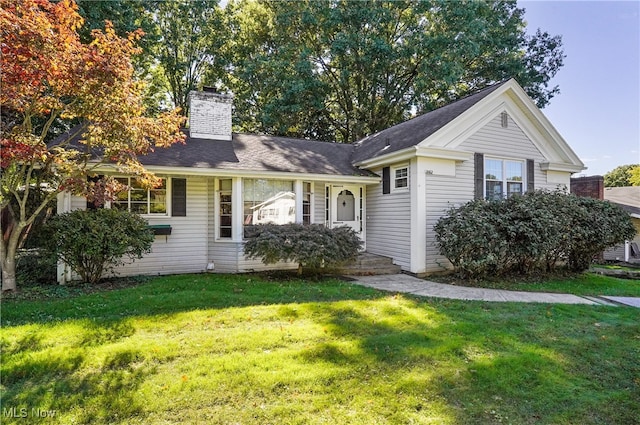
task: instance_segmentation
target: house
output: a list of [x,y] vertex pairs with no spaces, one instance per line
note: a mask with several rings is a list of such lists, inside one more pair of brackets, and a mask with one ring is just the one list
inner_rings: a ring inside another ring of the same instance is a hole
[[[153,226],[163,226],[165,236],[158,236],[149,255],[118,270],[120,274],[166,274],[211,271],[232,273],[262,270],[267,267],[258,260],[248,260],[243,254],[244,226],[253,222],[273,221],[277,222],[322,223],[328,226],[350,226],[358,233],[369,253],[389,257],[406,272],[422,275],[441,271],[451,266],[436,248],[433,226],[446,210],[476,198],[507,196],[535,189],[569,187],[571,174],[586,168],[575,153],[514,79],[489,87],[443,107],[367,137],[352,145],[251,134],[236,134],[231,131],[232,96],[207,91],[191,93],[188,137],[185,144],[157,150],[142,159],[143,165],[164,179],[162,188],[142,190],[133,186],[119,198],[118,205],[141,214]],[[61,193],[58,202],[59,213],[86,206],[85,199]],[[69,274],[60,270],[60,280]]]
[[633,224],[637,231],[635,238],[627,242],[623,245],[616,246],[604,252],[604,260],[616,260],[628,262],[640,262],[640,252],[637,251],[640,244],[640,187],[636,186],[634,187],[610,187],[604,188],[603,194],[603,198],[618,205],[629,213]]

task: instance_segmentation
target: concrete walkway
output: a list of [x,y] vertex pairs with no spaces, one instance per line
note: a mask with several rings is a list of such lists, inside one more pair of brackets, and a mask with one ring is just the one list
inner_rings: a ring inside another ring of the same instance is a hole
[[[465,300],[476,300],[500,302],[556,303],[561,304],[581,304],[614,306],[621,301],[609,296],[609,300],[597,297],[586,297],[568,294],[515,291],[465,287],[427,281],[405,274],[396,274],[394,275],[362,276],[355,277],[356,282],[364,286],[386,291],[406,293],[421,296]],[[630,300],[640,301],[640,299],[633,298]]]

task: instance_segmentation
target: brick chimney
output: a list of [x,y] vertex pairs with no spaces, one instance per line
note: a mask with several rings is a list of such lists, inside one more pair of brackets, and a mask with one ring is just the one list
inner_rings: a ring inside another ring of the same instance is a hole
[[570,178],[570,192],[577,196],[594,198],[600,200],[604,199],[604,180],[603,176],[588,176],[586,177]]
[[215,140],[232,140],[232,120],[231,115],[232,111],[233,95],[218,93],[213,88],[205,88],[204,91],[191,91],[189,94],[190,113],[189,119],[190,137]]

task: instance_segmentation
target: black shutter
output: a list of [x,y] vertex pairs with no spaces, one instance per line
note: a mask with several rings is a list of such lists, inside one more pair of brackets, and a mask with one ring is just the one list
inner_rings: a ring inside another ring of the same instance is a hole
[[534,160],[528,158],[526,163],[527,169],[527,192],[532,191],[534,191],[535,187],[534,176]]
[[382,170],[382,193],[385,194],[389,194],[390,192],[390,167],[384,167]]
[[474,199],[484,199],[484,155],[481,153],[474,153],[474,176],[475,180],[474,195]]
[[172,208],[172,216],[177,217],[186,216],[186,179],[180,178],[172,178],[171,181],[172,186],[171,190]]

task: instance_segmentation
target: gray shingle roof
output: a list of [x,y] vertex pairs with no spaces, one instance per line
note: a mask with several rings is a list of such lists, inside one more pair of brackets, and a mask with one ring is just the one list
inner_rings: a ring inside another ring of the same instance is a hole
[[352,162],[356,163],[404,149],[415,146],[450,122],[484,98],[505,83],[506,81],[483,89],[471,95],[429,112],[369,136],[356,143],[356,147]]
[[604,199],[616,204],[617,204],[630,214],[635,214],[640,215],[640,187],[636,186],[630,186],[628,187],[608,187],[604,189]]
[[154,152],[139,158],[144,165],[199,168],[212,168],[230,170],[245,170],[352,176],[374,176],[374,174],[353,166],[351,160],[353,146],[342,144],[263,135],[245,134],[233,134],[232,141],[187,138],[185,144],[177,144],[165,149],[158,149]]
[[[144,165],[174,167],[223,169],[225,170],[304,173],[309,174],[355,176],[375,176],[375,174],[352,165],[359,162],[404,149],[416,145],[440,129],[494,91],[504,83],[499,83],[484,89],[474,94],[365,138],[353,145],[264,135],[234,133],[231,141],[194,138],[187,137],[185,144],[175,144],[168,148],[159,148],[155,151],[139,158]],[[64,140],[64,134],[49,145],[54,145],[60,140]],[[74,142],[78,141],[80,136],[76,136]]]

